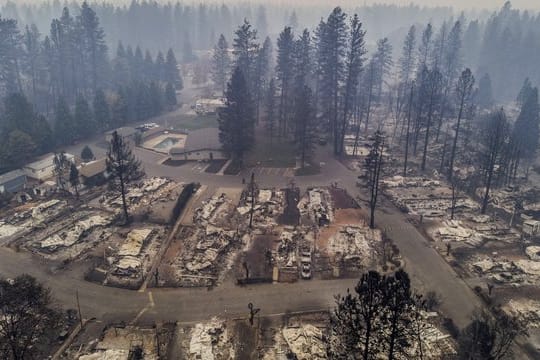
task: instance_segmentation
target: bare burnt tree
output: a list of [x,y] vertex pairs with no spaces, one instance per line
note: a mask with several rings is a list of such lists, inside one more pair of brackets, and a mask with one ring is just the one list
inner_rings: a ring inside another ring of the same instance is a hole
[[0,351],[3,359],[21,360],[25,359],[46,358],[46,354],[43,353],[43,347],[54,340],[57,335],[57,330],[61,323],[61,317],[57,310],[53,308],[50,291],[37,282],[35,278],[28,275],[22,275],[12,280],[0,280]]
[[484,173],[484,182],[485,190],[480,213],[485,214],[489,203],[489,196],[493,181],[495,170],[500,160],[504,148],[507,143],[509,136],[509,125],[504,110],[501,108],[490,116],[483,130],[483,142],[484,148],[482,152],[482,162]]
[[410,135],[411,119],[413,107],[414,92],[415,86],[414,80],[411,84],[410,89],[409,100],[408,105],[407,116],[406,135],[404,155],[405,156],[404,161],[403,177],[406,177],[407,175],[408,157],[409,153]]
[[436,69],[432,69],[434,70],[429,71],[427,88],[428,92],[428,98],[427,111],[425,123],[424,147],[421,165],[421,170],[424,171],[426,166],[427,154],[428,147],[430,138],[430,132],[434,115],[436,104],[440,101],[442,80],[442,74]]
[[452,147],[450,158],[449,167],[447,176],[449,181],[451,181],[453,176],[453,170],[455,157],[460,131],[461,123],[466,107],[469,106],[472,98],[473,90],[475,79],[471,71],[467,67],[462,73],[459,79],[455,90],[456,96],[458,103],[458,114],[455,132]]
[[499,360],[511,358],[512,353],[512,347],[516,338],[519,336],[527,334],[525,324],[517,318],[507,315],[501,311],[491,314],[486,311],[482,311],[474,314],[472,321],[463,331],[458,340],[458,354],[460,359],[477,360],[489,359],[492,360]]
[[336,307],[331,315],[327,352],[330,359],[376,359],[384,357],[389,359],[408,358],[410,348],[417,339],[417,335],[413,329],[415,322],[421,318],[419,311],[422,307],[420,298],[411,291],[410,279],[407,273],[401,270],[389,276],[384,276],[375,271],[370,271],[362,275],[353,293],[348,291],[346,296],[336,296]]
[[375,213],[379,191],[381,169],[383,165],[383,155],[385,147],[385,138],[381,130],[377,130],[374,136],[373,144],[371,144],[370,151],[365,160],[364,169],[366,173],[366,180],[370,193],[370,198],[369,202],[370,208],[370,228],[375,228]]

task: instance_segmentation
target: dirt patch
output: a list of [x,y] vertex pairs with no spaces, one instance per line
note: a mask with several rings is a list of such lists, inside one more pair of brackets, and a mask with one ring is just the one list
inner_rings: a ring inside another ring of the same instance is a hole
[[360,225],[365,224],[368,218],[366,214],[361,210],[357,208],[351,208],[347,209],[339,209],[335,211],[335,225],[347,225],[351,224],[351,225],[355,224]]
[[297,205],[300,198],[300,190],[297,188],[293,189],[286,189],[285,191],[286,205],[283,213],[278,220],[280,224],[287,225],[292,225],[294,226],[299,224],[300,218],[300,212]]
[[357,209],[361,207],[358,204],[355,199],[350,196],[345,189],[336,188],[333,187],[329,188],[330,195],[331,194],[335,209]]
[[[242,321],[235,322],[234,331],[237,337],[236,342],[237,340],[236,349],[237,349],[236,356],[237,359],[252,359],[257,358],[256,349],[257,351],[257,328],[255,325],[250,327],[249,323]],[[256,319],[254,324],[258,324],[258,319]]]
[[174,261],[181,256],[184,246],[184,239],[186,239],[193,235],[194,229],[190,227],[182,227],[177,234],[170,244],[162,259],[162,260],[158,269],[158,280],[160,285],[162,284],[165,286],[175,286],[176,280]]
[[249,278],[255,280],[263,280],[272,279],[272,273],[271,252],[274,248],[275,244],[278,240],[276,236],[270,235],[262,235],[254,238],[252,245],[243,257],[242,261],[238,264],[237,271],[237,279],[245,279],[246,273],[243,263],[245,262],[249,270]]

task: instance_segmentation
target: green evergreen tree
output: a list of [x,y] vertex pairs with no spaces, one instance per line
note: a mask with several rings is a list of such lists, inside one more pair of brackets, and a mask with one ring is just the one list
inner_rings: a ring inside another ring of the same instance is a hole
[[120,127],[131,121],[130,113],[128,103],[128,101],[125,88],[119,88],[115,98],[114,99],[111,106],[111,128]]
[[292,88],[294,79],[293,75],[294,67],[294,36],[290,27],[285,27],[278,37],[277,44],[277,54],[276,75],[279,82],[280,90],[279,115],[279,133],[282,137],[287,135],[288,129],[291,125],[289,122],[293,115],[292,107],[293,103],[292,98],[294,97]]
[[9,133],[6,140],[2,145],[0,149],[0,160],[2,160],[3,165],[2,167],[6,166],[9,169],[14,169],[22,167],[24,165],[35,155],[36,145],[30,136],[26,133],[19,130],[14,130]]
[[83,96],[78,96],[76,101],[75,108],[74,116],[75,134],[76,139],[84,139],[89,137],[94,134],[96,130],[96,126],[94,122],[94,117],[90,108],[89,104]]
[[227,80],[228,75],[230,70],[230,60],[227,41],[224,35],[222,34],[219,39],[213,51],[212,74],[212,78],[215,84],[220,90],[224,94],[226,90]]
[[176,89],[181,90],[183,89],[183,82],[178,68],[178,64],[174,53],[172,49],[169,49],[166,56],[166,81],[171,82],[175,85]]
[[326,120],[330,131],[334,139],[334,149],[337,149],[339,136],[339,128],[338,124],[339,116],[340,94],[340,84],[342,84],[344,71],[344,58],[347,42],[347,34],[346,15],[340,7],[336,7],[329,16],[326,22],[322,21],[317,30],[317,53],[319,83],[318,87],[320,104],[323,116]]
[[75,191],[76,197],[78,200],[79,196],[79,187],[80,183],[79,172],[76,165],[72,162],[70,166],[69,178],[69,182],[71,186]]
[[93,102],[94,122],[97,126],[97,128],[101,131],[107,130],[111,128],[111,113],[104,91],[100,89],[98,89],[95,94]]
[[254,131],[255,115],[252,100],[250,96],[247,84],[243,74],[238,66],[234,71],[226,93],[226,104],[219,112],[219,135],[224,151],[230,155],[234,161],[242,165],[245,153],[252,148],[254,141]]
[[297,152],[298,156],[300,159],[301,168],[305,168],[307,163],[312,160],[316,142],[316,130],[314,122],[315,118],[315,113],[314,109],[312,91],[308,86],[304,86],[304,87],[297,96],[295,103],[295,122],[298,127]]
[[175,107],[177,104],[177,100],[176,91],[173,84],[169,82],[168,82],[165,89],[165,103],[171,108]]
[[252,27],[248,20],[245,18],[243,24],[239,26],[235,33],[235,37],[233,41],[233,53],[235,58],[234,65],[235,68],[239,68],[251,92],[254,87],[253,82],[253,73],[255,68],[256,58],[258,53],[259,45],[256,41],[257,39],[257,32]]
[[76,134],[76,130],[72,115],[66,102],[64,98],[60,98],[56,106],[55,111],[55,115],[54,134],[58,145],[66,145],[70,144],[75,138]]
[[94,94],[100,86],[105,82],[105,76],[107,76],[107,46],[105,40],[105,34],[100,25],[99,19],[93,9],[89,7],[86,1],[82,5],[80,15],[78,21],[80,25],[83,54],[85,59],[84,63],[89,65],[90,84]]
[[92,161],[95,158],[93,153],[91,149],[88,145],[85,145],[81,152],[81,159],[86,162]]

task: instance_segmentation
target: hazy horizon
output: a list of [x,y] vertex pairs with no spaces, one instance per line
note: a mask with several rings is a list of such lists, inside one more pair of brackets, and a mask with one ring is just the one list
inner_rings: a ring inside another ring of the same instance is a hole
[[[491,10],[501,8],[506,0],[423,0],[386,0],[382,1],[378,0],[345,0],[330,2],[323,0],[296,0],[293,5],[297,7],[319,5],[335,6],[340,5],[346,7],[379,4],[393,4],[406,6],[412,4],[429,7],[451,7],[457,10],[486,9]],[[230,4],[237,3],[266,4],[270,3],[281,4],[285,6],[290,6],[292,2],[281,0],[182,0],[183,3],[223,3]],[[534,0],[515,0],[511,1],[513,8],[525,9],[540,10],[540,1]],[[52,2],[55,0],[0,0],[0,4],[4,4],[8,2],[21,3],[39,3]],[[128,4],[133,0],[108,0],[108,2],[120,5]],[[154,0],[160,3],[165,3],[169,2],[174,3],[178,0]],[[99,3],[104,0],[89,0],[90,3],[98,2]]]

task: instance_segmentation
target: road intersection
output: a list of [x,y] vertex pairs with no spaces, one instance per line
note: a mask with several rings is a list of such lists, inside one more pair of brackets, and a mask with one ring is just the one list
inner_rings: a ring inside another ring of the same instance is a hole
[[[261,315],[274,315],[292,312],[330,309],[333,305],[335,294],[342,293],[354,286],[356,279],[302,281],[292,284],[264,284],[242,287],[227,283],[211,290],[203,289],[148,289],[143,292],[106,287],[85,281],[83,275],[85,270],[53,273],[46,262],[30,254],[0,248],[0,273],[10,278],[23,273],[31,274],[50,287],[53,295],[60,305],[69,308],[75,308],[75,291],[78,291],[84,317],[95,317],[104,321],[118,321],[131,322],[135,320],[149,323],[155,321],[178,321],[182,322],[199,321],[215,316],[236,317],[245,315],[247,303],[252,302],[262,309]],[[482,305],[475,294],[417,230],[402,213],[385,201],[377,215],[377,224],[398,245],[405,262],[405,267],[411,276],[414,285],[421,292],[436,291],[443,300],[442,309],[446,316],[451,317],[460,328],[466,325],[473,311]],[[360,193],[356,184],[358,175],[330,156],[326,148],[320,148],[317,155],[319,160],[325,164],[319,175],[298,177],[286,176],[280,171],[259,171],[256,180],[261,187],[286,187],[292,179],[302,190],[314,186],[327,186],[331,183],[336,183],[355,197]],[[195,171],[192,166],[170,167],[159,163],[161,155],[137,148],[136,154],[141,160],[148,176],[162,176],[184,182],[199,182],[211,188],[224,187],[242,188],[242,176],[250,174],[250,170],[238,176],[224,176]]]

